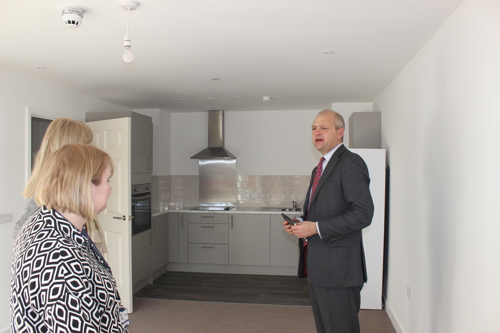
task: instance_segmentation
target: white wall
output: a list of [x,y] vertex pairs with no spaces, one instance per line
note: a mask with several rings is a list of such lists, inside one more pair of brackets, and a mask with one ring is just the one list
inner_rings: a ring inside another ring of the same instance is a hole
[[[400,74],[377,99],[376,103],[382,114],[383,147],[388,149],[388,160],[391,170],[389,267],[386,308],[400,332],[480,333],[500,332],[499,300],[500,296],[500,240],[499,206],[500,190],[500,156],[498,126],[500,122],[499,102],[500,82],[500,0],[465,0]],[[406,294],[411,287],[411,299]]]
[[[321,155],[313,146],[311,140],[311,126],[315,117],[320,110],[304,110],[302,111],[255,111],[239,112],[225,111],[224,115],[225,123],[225,147],[237,157],[237,173],[241,175],[309,175]],[[189,158],[208,146],[208,112],[194,112],[192,113],[172,113],[172,155],[171,168],[172,174],[181,175],[198,175],[198,161]],[[348,119],[353,112],[363,112],[372,111],[373,103],[333,103],[331,108],[342,114],[345,119],[347,128]],[[348,133],[345,138],[348,147]]]
[[64,116],[84,121],[87,111],[107,111],[124,110],[123,108],[75,93],[70,91],[14,74],[5,70],[0,70],[0,92],[0,214],[12,213],[13,222],[5,224],[0,224],[0,283],[0,332],[9,332],[9,322],[10,272],[12,248],[12,230],[15,222],[22,215],[24,208],[24,200],[21,195],[27,176],[28,155],[27,130],[28,119],[26,108],[38,114],[54,118]]

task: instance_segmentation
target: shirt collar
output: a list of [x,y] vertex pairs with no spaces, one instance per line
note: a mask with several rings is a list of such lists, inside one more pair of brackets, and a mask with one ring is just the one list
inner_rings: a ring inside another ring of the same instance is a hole
[[335,152],[343,143],[339,143],[336,147],[331,150],[331,151],[324,155],[322,156],[325,158],[325,162],[324,160],[323,165],[326,165],[329,161]]

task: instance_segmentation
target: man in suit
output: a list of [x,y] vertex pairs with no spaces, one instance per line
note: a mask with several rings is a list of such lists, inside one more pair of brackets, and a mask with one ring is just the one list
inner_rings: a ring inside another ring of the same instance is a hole
[[299,266],[299,277],[307,276],[313,311],[318,332],[352,333],[360,332],[358,314],[360,307],[360,292],[367,278],[362,236],[362,229],[370,225],[373,216],[374,208],[369,186],[370,181],[367,166],[360,156],[350,151],[342,144],[345,127],[343,116],[331,110],[322,110],[316,117],[312,126],[312,140],[316,149],[323,154],[323,158],[312,173],[311,181],[304,204],[304,215],[298,221],[297,225],[291,226],[283,222],[286,231],[297,236],[301,250]]

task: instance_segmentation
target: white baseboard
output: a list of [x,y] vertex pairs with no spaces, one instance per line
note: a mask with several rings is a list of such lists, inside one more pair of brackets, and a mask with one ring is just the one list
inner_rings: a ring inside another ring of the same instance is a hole
[[395,329],[397,333],[406,333],[398,319],[397,314],[395,313],[393,308],[390,303],[384,297],[385,305],[385,310]]

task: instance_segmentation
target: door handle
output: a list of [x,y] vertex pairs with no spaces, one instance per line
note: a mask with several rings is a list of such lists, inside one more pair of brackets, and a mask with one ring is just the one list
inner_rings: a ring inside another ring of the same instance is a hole
[[124,220],[126,220],[126,216],[124,215],[122,216],[113,216],[113,219]]

